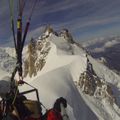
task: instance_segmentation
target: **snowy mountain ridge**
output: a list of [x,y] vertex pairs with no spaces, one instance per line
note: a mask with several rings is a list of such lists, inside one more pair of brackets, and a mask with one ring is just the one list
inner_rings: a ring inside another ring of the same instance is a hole
[[[111,120],[115,119],[119,119],[120,112],[118,103],[119,99],[118,96],[114,95],[113,91],[114,87],[113,86],[115,86],[119,88],[119,83],[120,77],[118,76],[112,71],[100,63],[97,63],[92,57],[87,54],[85,50],[72,40],[72,42],[69,41],[69,38],[64,37],[65,36],[65,32],[60,36],[56,35],[52,32],[49,33],[48,31],[43,35],[45,36],[39,37],[39,38],[33,46],[36,44],[37,48],[36,51],[38,58],[36,58],[36,61],[42,61],[43,57],[42,58],[37,54],[40,53],[40,55],[45,56],[43,62],[39,65],[42,66],[39,72],[38,70],[35,75],[39,78],[39,76],[43,76],[48,73],[52,73],[52,71],[54,71],[53,73],[58,70],[63,69],[68,69],[68,71],[70,71],[72,81],[76,83],[77,89],[82,97],[86,103],[97,117],[102,120],[107,120],[108,118]],[[105,112],[101,113],[101,110]],[[58,76],[61,78],[60,74]],[[84,99],[88,99],[87,101]],[[72,113],[76,114],[75,112]],[[35,63],[37,62],[32,62]],[[107,73],[109,74],[104,74]]]
[[[83,48],[78,47],[78,44],[74,42],[70,34],[70,39],[69,36],[66,36],[66,32],[65,31],[61,32],[60,36],[59,37],[57,33],[57,37],[53,32],[48,32],[49,28],[43,35],[38,38],[38,40],[31,40],[30,45],[29,43],[27,52],[28,54],[26,58],[24,58],[25,60],[24,69],[25,67],[25,76],[29,73],[30,76],[32,77],[33,73],[34,75],[38,74],[36,72],[44,67],[47,58],[56,59],[61,59],[61,56],[69,59],[69,56],[71,60],[72,59],[75,59],[75,56],[78,57],[79,57],[78,53],[76,52],[84,51]],[[84,58],[85,53],[81,52],[81,55],[82,53]],[[54,54],[54,58],[49,57],[49,56],[53,56]],[[63,61],[61,62],[66,62],[63,64],[66,64],[67,61]],[[32,69],[28,68],[32,65]],[[62,65],[60,64],[59,64],[60,66]],[[73,56],[70,55],[75,55]],[[32,74],[31,76],[30,74]]]
[[95,58],[99,61],[103,63],[118,74],[120,74],[120,56],[119,58],[120,54],[120,36],[112,36],[104,38],[99,38],[91,40],[87,41],[89,42],[84,42],[83,44],[84,48],[85,46],[86,48],[93,57],[94,58]]
[[[67,111],[69,116],[71,120],[120,120],[120,108],[119,110],[120,103],[119,93],[120,85],[120,77],[110,70],[105,66],[103,64],[99,63],[88,54],[79,44],[75,43],[73,39],[68,30],[63,30],[59,35],[51,29],[46,29],[43,35],[36,40],[31,40],[30,44],[26,48],[23,54],[24,58],[24,66],[23,64],[24,72],[24,79],[29,83],[38,89],[39,93],[40,99],[44,104],[47,108],[51,108],[56,98],[63,96],[67,99],[68,103],[68,107]],[[30,86],[24,85],[19,87],[21,92],[30,89]],[[35,95],[33,94],[31,95],[27,95],[28,98],[35,99]]]

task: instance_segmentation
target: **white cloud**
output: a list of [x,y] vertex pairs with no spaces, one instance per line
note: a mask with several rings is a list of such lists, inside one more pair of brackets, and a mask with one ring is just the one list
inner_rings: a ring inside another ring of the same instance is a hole
[[87,47],[97,44],[101,44],[99,43],[105,42],[106,39],[103,37],[99,37],[101,38],[97,38],[87,41],[83,41],[82,45],[85,47]]
[[45,2],[42,6],[40,3],[40,7],[37,7],[37,10],[38,8],[41,12],[40,11],[37,15],[39,14],[40,15],[48,13],[52,13],[57,12],[63,10],[69,9],[79,5],[77,0],[76,2],[72,0],[63,0],[65,1],[58,2],[52,3],[54,4],[46,5]]
[[[36,22],[34,23],[32,23],[33,28],[37,27],[36,30],[39,27],[35,25],[41,24],[48,23],[48,22],[54,25],[56,29],[57,28],[60,29],[64,27],[68,28],[71,31],[75,33],[76,32],[79,37],[78,31],[80,33],[84,33],[86,34],[82,34],[83,38],[87,37],[88,40],[89,34],[88,36],[89,32],[91,35],[92,36],[97,36],[97,34],[93,33],[95,34],[90,33],[93,30],[96,31],[96,27],[101,27],[101,25],[110,25],[114,23],[119,23],[120,19],[120,10],[119,3],[120,5],[120,0],[75,0],[66,0],[56,1],[54,2],[51,0],[51,4],[49,0],[44,0],[46,1],[41,0],[37,5],[33,15],[32,20]],[[0,24],[0,36],[5,36],[7,32],[10,34],[9,32],[10,32],[8,25],[9,23],[9,11],[8,0],[0,0],[0,19],[2,24]],[[29,14],[30,10],[30,8],[34,0],[28,0],[24,11],[24,15],[26,18]],[[62,21],[61,21],[54,17],[59,13],[59,11],[62,19]],[[105,33],[106,31],[104,33],[105,28],[99,28],[102,30],[97,32],[101,34],[101,35]],[[35,34],[35,29],[30,32],[32,36],[32,33],[33,35],[38,34],[38,30]],[[62,11],[64,14],[64,16],[62,16]],[[16,6],[15,2],[14,5]],[[112,28],[113,27],[109,28],[112,29]],[[16,2],[15,0],[13,1]],[[54,13],[56,14],[51,14]],[[32,31],[34,32],[33,34]],[[112,31],[115,32],[117,31]],[[67,13],[66,11],[67,9]]]
[[[119,39],[116,39],[109,41],[109,38],[108,40],[103,42],[105,43],[101,46],[99,47],[95,47],[94,49],[90,50],[95,53],[104,52],[106,49],[111,47],[117,44],[120,44],[120,43]],[[98,42],[98,44],[99,44],[99,43]]]
[[111,40],[113,41],[109,41],[104,44],[104,48],[108,48],[113,46],[119,43],[119,41],[115,40]]
[[92,52],[99,53],[100,52],[104,52],[105,50],[105,48],[103,47],[99,48],[96,48],[92,50]]

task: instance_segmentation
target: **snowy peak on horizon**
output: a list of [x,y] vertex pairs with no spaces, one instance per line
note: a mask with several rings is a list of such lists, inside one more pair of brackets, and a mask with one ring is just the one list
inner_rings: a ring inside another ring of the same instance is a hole
[[[75,42],[74,41],[72,37],[66,36],[66,32],[65,31],[60,34],[59,35],[51,30],[49,32],[48,28],[40,38],[36,40],[31,40],[31,41],[28,46],[27,55],[24,60],[24,67],[25,77],[27,80],[31,80],[31,83],[37,87],[38,87],[39,91],[45,90],[46,89],[50,89],[51,91],[57,95],[66,97],[68,99],[70,105],[73,110],[73,115],[74,113],[75,120],[79,120],[80,118],[84,120],[84,114],[85,110],[89,111],[86,117],[86,120],[89,120],[89,118],[96,120],[96,117],[101,120],[114,120],[118,120],[120,117],[120,111],[119,106],[120,104],[118,94],[117,94],[120,87],[120,77],[110,70],[105,66],[103,64],[99,63],[89,55],[88,54],[80,45]],[[73,98],[75,98],[76,98],[79,103],[74,103],[74,100]],[[78,97],[78,92],[80,96],[80,98],[79,99],[74,96],[77,94]],[[47,88],[48,84],[53,87],[51,88]],[[73,90],[74,88],[76,94],[72,94]],[[66,92],[64,92],[60,89],[66,89]],[[40,84],[45,84],[45,88]],[[54,84],[56,83],[56,87],[53,86],[53,82]],[[82,115],[79,114],[79,111],[81,111]],[[39,85],[43,88],[39,88],[38,86]],[[46,101],[46,105],[49,106],[47,102]],[[60,87],[57,87],[58,83]],[[69,98],[69,96],[74,97],[70,98]],[[86,107],[87,104],[89,108]],[[79,108],[82,106],[84,108]],[[45,92],[43,93],[49,94]],[[68,94],[64,94],[67,92]],[[45,98],[44,94],[43,95]],[[84,101],[83,103],[81,102]],[[75,104],[74,106],[73,103]]]
[[92,56],[98,60],[103,63],[118,74],[120,75],[120,56],[119,58],[120,54],[120,36],[111,36],[109,37],[103,38],[99,38],[91,40],[88,42],[84,42],[83,44],[84,48],[85,46],[86,48]]
[[[26,77],[28,73],[30,77],[35,76],[39,70],[40,70],[44,67],[47,62],[47,58],[51,59],[56,60],[61,57],[61,56],[69,59],[73,58],[73,60],[75,55],[75,58],[81,55],[84,57],[86,56],[86,52],[85,51],[81,46],[81,45],[75,42],[74,41],[72,37],[72,36],[67,29],[62,30],[59,34],[55,32],[54,32],[52,28],[48,27],[49,28],[46,28],[44,33],[37,39],[36,40],[32,39],[28,45],[28,48],[26,47],[27,54],[25,58],[24,59],[24,69],[25,75]],[[31,72],[31,68],[34,68],[32,70]],[[72,60],[71,61],[72,63]],[[32,67],[31,66],[32,64]]]
[[68,29],[65,28],[60,31],[61,32],[57,32],[50,26],[46,26],[46,27],[43,33],[39,38],[40,39],[46,38],[50,36],[52,34],[53,34],[58,37],[64,37],[64,39],[70,43],[72,43],[72,44],[76,42],[74,41],[72,36]]
[[[51,108],[56,98],[61,97],[61,96],[66,98],[68,102],[68,107],[67,111],[69,116],[71,120],[120,120],[120,100],[119,96],[120,84],[120,76],[119,76],[109,69],[104,65],[92,58],[81,45],[75,42],[72,36],[66,28],[59,33],[55,32],[51,27],[47,27],[44,32],[37,40],[31,39],[30,43],[26,46],[23,52],[23,65],[24,79],[30,84],[37,88],[39,92],[40,99],[44,104],[47,108]],[[20,86],[20,91],[31,89],[26,85],[22,85],[24,86]],[[35,100],[34,94],[26,96],[29,98]],[[9,54],[7,51],[5,54]]]

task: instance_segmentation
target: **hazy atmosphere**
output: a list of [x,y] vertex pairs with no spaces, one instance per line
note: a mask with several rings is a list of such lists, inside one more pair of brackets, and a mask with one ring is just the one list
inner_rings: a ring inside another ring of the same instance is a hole
[[[69,0],[60,0],[62,1],[54,0],[38,0],[38,2],[33,15],[30,28],[28,35],[28,40],[32,37],[38,37],[43,30],[43,26],[49,24],[53,26],[55,30],[59,30],[63,28],[68,28],[71,32],[72,33],[74,38],[79,41],[84,40],[88,40],[99,37],[104,37],[114,35],[119,35],[120,31],[120,0]],[[10,43],[11,43],[12,39],[12,34],[10,28],[10,21],[9,4],[8,0],[0,0],[0,44],[3,45]],[[35,0],[26,0],[26,5],[24,11],[24,22],[29,15],[31,7],[34,1]],[[15,19],[16,21],[17,9],[17,4],[18,3],[14,2],[14,13]]]
[[73,120],[120,120],[120,0],[0,0],[0,120]]

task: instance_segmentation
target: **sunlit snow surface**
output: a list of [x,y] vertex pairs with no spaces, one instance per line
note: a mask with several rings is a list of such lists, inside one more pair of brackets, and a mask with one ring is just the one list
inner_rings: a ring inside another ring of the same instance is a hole
[[[115,104],[112,106],[104,100],[100,101],[96,98],[94,96],[90,96],[83,93],[81,89],[77,86],[75,85],[75,81],[77,82],[78,81],[81,74],[85,71],[86,71],[87,63],[86,52],[76,44],[71,44],[67,42],[64,38],[65,37],[58,37],[52,34],[45,40],[51,41],[50,42],[50,44],[51,48],[48,54],[46,59],[46,63],[42,70],[37,73],[37,76],[30,78],[28,76],[24,79],[33,86],[38,89],[41,102],[45,105],[48,109],[52,107],[56,98],[60,97],[62,96],[66,98],[68,102],[68,106],[67,111],[70,117],[70,120],[120,120],[120,111],[118,105]],[[92,64],[95,71],[99,77],[110,83],[118,100],[120,100],[118,95],[120,94],[119,90],[120,86],[120,77],[118,76],[112,71],[100,63],[99,63],[91,57],[88,55],[89,60]],[[29,90],[30,88],[29,86],[25,85],[19,87],[21,92],[22,91]],[[33,93],[26,96],[31,99],[36,99],[35,94]],[[24,57],[26,53],[24,51]]]

